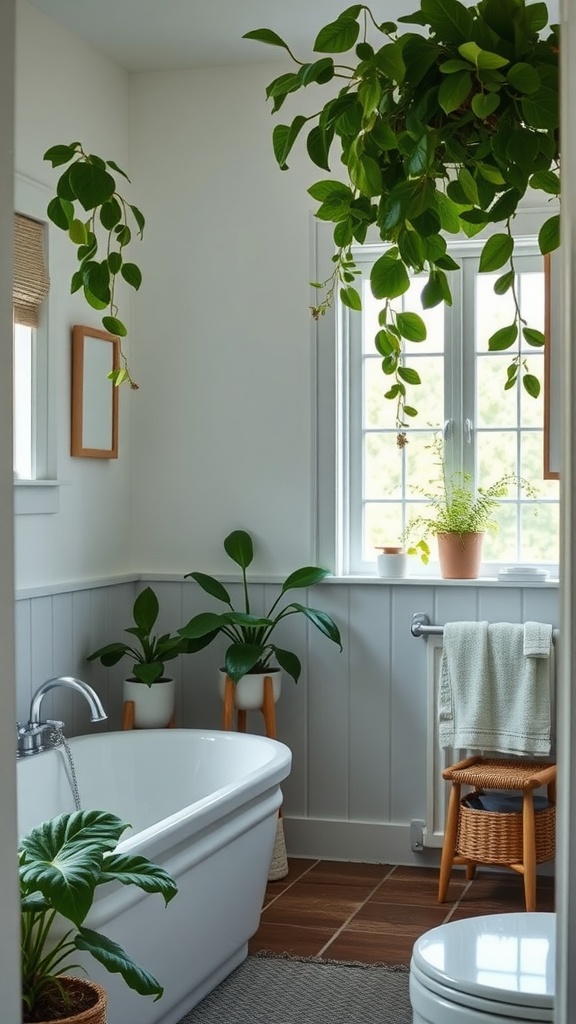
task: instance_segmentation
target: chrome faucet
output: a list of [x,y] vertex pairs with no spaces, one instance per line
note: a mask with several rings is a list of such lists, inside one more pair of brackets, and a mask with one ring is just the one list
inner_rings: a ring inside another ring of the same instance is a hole
[[17,757],[27,756],[41,751],[60,742],[64,725],[62,721],[48,719],[43,722],[40,717],[40,710],[45,695],[52,689],[58,687],[68,688],[80,692],[89,705],[91,721],[97,722],[107,719],[107,715],[98,696],[91,686],[76,677],[63,676],[50,678],[40,685],[32,697],[28,723],[24,725],[17,723]]

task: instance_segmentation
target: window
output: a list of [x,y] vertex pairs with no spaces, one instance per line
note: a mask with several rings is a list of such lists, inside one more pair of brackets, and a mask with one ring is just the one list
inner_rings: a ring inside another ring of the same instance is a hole
[[44,445],[39,435],[37,445],[36,424],[37,398],[36,394],[37,330],[40,322],[42,305],[48,293],[49,283],[44,257],[45,239],[45,224],[30,217],[16,214],[14,225],[14,280],[13,289],[14,323],[13,375],[14,417],[14,475],[17,480],[36,478],[38,471],[45,472]]
[[[410,388],[410,403],[419,409],[406,432],[408,444],[398,448],[394,402],[383,398],[391,383],[381,370],[381,358],[374,346],[380,303],[372,297],[369,282],[370,267],[382,252],[382,247],[368,245],[355,251],[358,268],[363,272],[356,285],[362,294],[363,308],[361,315],[342,307],[335,310],[336,338],[334,373],[336,395],[332,415],[336,430],[336,470],[333,483],[337,497],[332,522],[336,572],[374,574],[377,546],[400,543],[406,523],[428,503],[422,492],[438,475],[430,445],[439,432],[444,438],[448,471],[469,472],[476,483],[488,485],[509,472],[527,479],[538,491],[536,502],[522,487],[511,488],[498,513],[499,531],[484,538],[484,573],[494,575],[497,564],[533,563],[553,565],[558,562],[559,482],[543,479],[543,393],[535,400],[520,385],[505,391],[506,369],[516,354],[528,361],[530,372],[543,379],[543,350],[524,344],[502,352],[487,352],[487,337],[512,321],[510,293],[497,297],[492,288],[497,275],[477,272],[482,242],[468,241],[450,247],[462,269],[452,275],[453,305],[422,310],[419,297],[425,279],[414,278],[408,292],[395,301],[396,308],[419,312],[427,325],[427,340],[422,344],[406,342],[405,365],[418,371],[423,385]],[[517,290],[521,312],[531,327],[544,330],[544,270],[535,242],[517,243]],[[319,547],[324,557],[328,556],[325,525],[330,523],[328,487],[321,487],[319,498]],[[319,390],[321,403],[326,354],[321,351],[328,339],[322,326],[319,339]],[[330,446],[323,436],[321,408],[318,458],[321,471]],[[415,559],[411,573],[439,573],[432,563],[427,569]]]
[[52,310],[47,300],[49,283],[47,274],[52,237],[45,221],[47,203],[51,195],[50,189],[17,173],[15,183],[15,226],[13,383],[14,405],[14,456],[15,514],[53,513],[59,510],[59,490],[56,478],[54,424],[50,401],[49,344]]

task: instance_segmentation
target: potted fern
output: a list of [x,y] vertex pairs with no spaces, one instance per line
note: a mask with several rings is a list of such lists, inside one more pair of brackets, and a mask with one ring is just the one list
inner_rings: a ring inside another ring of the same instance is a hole
[[84,922],[93,903],[98,886],[110,882],[137,887],[146,893],[160,893],[166,904],[177,894],[176,882],[162,868],[141,856],[114,853],[116,846],[128,825],[112,814],[96,809],[63,814],[41,823],[22,838],[19,847],[19,872],[20,878],[22,1006],[24,1024],[81,1024],[106,1024],[106,991],[101,985],[70,972],[79,968],[75,961],[78,951],[88,952],[110,972],[119,973],[128,986],[140,994],[161,998],[163,987],[147,970],[135,963],[117,943],[86,926]]
[[418,538],[408,548],[407,554],[419,554],[424,564],[428,563],[430,555],[428,537],[436,537],[442,578],[453,579],[476,579],[479,574],[483,541],[486,532],[497,530],[497,525],[494,515],[502,499],[506,497],[511,486],[520,485],[531,497],[535,497],[536,491],[529,482],[513,473],[506,474],[487,486],[474,488],[470,474],[458,471],[447,474],[442,440],[436,436],[430,447],[435,451],[440,472],[438,479],[431,481],[431,490],[419,489],[428,501],[427,511],[412,518],[407,525],[403,537],[408,542],[410,537]]

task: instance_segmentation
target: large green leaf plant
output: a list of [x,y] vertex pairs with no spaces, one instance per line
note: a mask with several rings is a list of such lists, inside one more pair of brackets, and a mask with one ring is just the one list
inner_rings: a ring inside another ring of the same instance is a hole
[[116,285],[119,278],[136,290],[140,288],[142,276],[139,266],[126,258],[126,251],[135,234],[142,239],[146,220],[140,209],[126,200],[119,190],[117,176],[129,182],[128,176],[117,163],[86,152],[80,141],[52,146],[43,156],[54,167],[66,166],[57,183],[56,194],[48,204],[47,215],[56,226],[67,233],[76,250],[79,266],[71,278],[71,293],[82,291],[88,306],[99,311],[106,310],[101,322],[105,330],[118,338],[120,343],[121,366],[108,375],[116,386],[127,381],[132,389],[139,387],[131,376],[126,356],[122,349],[122,339],[127,336],[127,327],[120,317],[116,300]]
[[242,571],[243,609],[238,611],[234,609],[229,592],[219,580],[202,572],[189,572],[185,578],[192,578],[210,596],[228,606],[229,610],[222,613],[206,612],[196,615],[178,633],[188,641],[188,652],[199,651],[221,634],[229,641],[225,655],[225,671],[235,682],[248,673],[263,673],[269,668],[273,660],[297,682],[301,672],[301,663],[297,655],[272,643],[271,637],[277,626],[288,617],[301,614],[326,637],[342,649],[340,633],[332,618],[320,610],[308,607],[298,602],[293,602],[277,608],[287,591],[315,586],[330,574],[328,570],[313,566],[306,566],[292,572],[283,583],[280,593],[264,617],[251,612],[250,593],[246,571],[253,561],[254,553],[252,538],[245,530],[235,530],[224,539],[224,548],[227,554]]
[[[420,298],[424,309],[452,301],[450,274],[460,268],[448,251],[446,235],[489,233],[480,256],[481,272],[501,271],[493,287],[498,296],[510,292],[514,312],[510,323],[494,332],[487,342],[491,351],[509,350],[521,335],[526,345],[542,347],[545,336],[522,318],[517,298],[512,223],[527,189],[541,190],[551,201],[560,195],[559,160],[559,26],[549,25],[546,3],[521,0],[482,0],[470,8],[456,0],[422,0],[416,13],[396,19],[409,29],[381,20],[367,5],[352,5],[317,33],[313,49],[318,59],[300,61],[277,33],[265,27],[248,32],[244,37],[285,49],[296,67],[271,81],[266,93],[276,114],[290,95],[313,84],[327,87],[330,99],[314,114],[300,114],[273,129],[273,146],[278,165],[285,171],[294,142],[306,131],[306,149],[312,164],[336,176],[322,178],[309,188],[319,220],[333,223],[334,252],[332,272],[324,281],[314,283],[320,294],[312,315],[324,315],[337,291],[345,307],[361,310],[353,245],[364,243],[374,230],[387,248],[371,269],[371,292],[381,303],[375,345],[390,383],[385,397],[395,402],[400,444],[416,408],[407,397],[407,387],[422,383],[416,369],[404,365],[405,342],[425,342],[426,326],[419,313],[398,310],[395,302],[408,288],[413,273],[426,277]],[[528,394],[537,397],[541,384],[519,351],[509,363],[504,387],[511,388],[521,379]],[[554,211],[539,230],[540,252],[547,254],[559,246],[559,214]],[[337,180],[344,168],[346,181]]]
[[[107,811],[87,810],[60,815],[41,823],[22,838],[19,847],[19,865],[21,908],[21,962],[23,1011],[24,1021],[63,1019],[51,1014],[65,1001],[65,991],[59,981],[60,976],[78,968],[75,958],[78,951],[88,952],[111,973],[119,973],[130,988],[143,995],[153,995],[156,1001],[164,993],[161,984],[145,969],[137,964],[116,942],[85,926],[84,922],[93,903],[97,887],[112,882],[136,887],[149,894],[160,893],[166,904],[177,894],[177,884],[166,871],[143,856],[113,852],[128,825]],[[73,925],[63,933],[61,918]]]

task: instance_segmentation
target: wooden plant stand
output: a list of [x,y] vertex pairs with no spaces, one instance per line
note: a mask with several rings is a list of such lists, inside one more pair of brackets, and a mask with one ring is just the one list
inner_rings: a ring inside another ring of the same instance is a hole
[[[271,676],[266,676],[264,680],[263,704],[260,710],[263,714],[266,734],[267,737],[277,739],[275,708],[273,696],[273,685]],[[234,730],[234,712],[236,711],[234,698],[235,694],[235,685],[232,679],[227,675],[225,684],[222,719],[222,729],[227,730]],[[246,733],[247,719],[247,710],[237,709],[237,731]]]
[[[135,706],[134,701],[124,701],[123,708],[122,730],[132,730],[136,728],[134,724],[135,718]],[[173,714],[168,724],[167,728],[175,728],[175,714]]]

